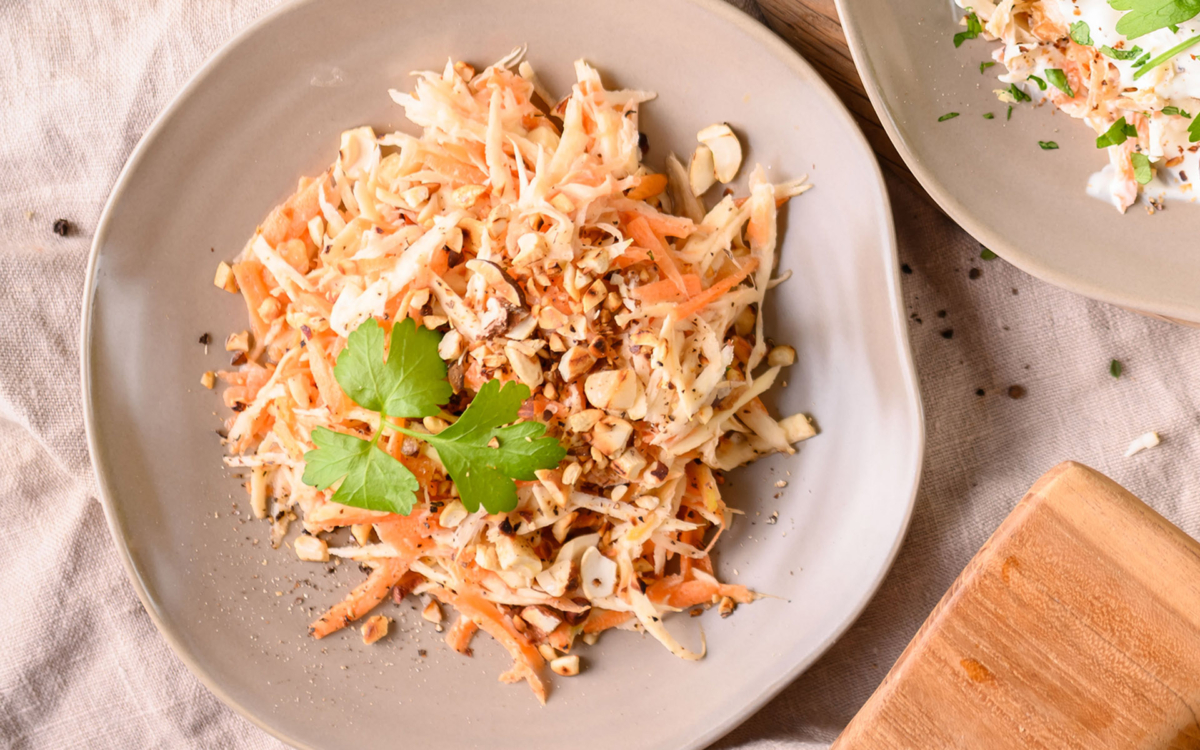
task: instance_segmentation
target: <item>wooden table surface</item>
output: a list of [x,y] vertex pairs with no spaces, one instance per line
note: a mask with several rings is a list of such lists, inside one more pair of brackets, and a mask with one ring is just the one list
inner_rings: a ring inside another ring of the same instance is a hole
[[854,64],[833,0],[757,0],[771,28],[790,43],[822,76],[853,114],[876,153],[883,168],[925,194],[906,166],[887,135],[865,91]]

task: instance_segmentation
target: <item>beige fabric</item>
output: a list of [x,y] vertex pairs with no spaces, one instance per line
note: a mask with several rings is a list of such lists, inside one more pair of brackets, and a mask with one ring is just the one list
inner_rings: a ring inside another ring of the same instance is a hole
[[[58,2],[0,2],[0,367],[0,591],[5,595],[0,631],[0,744],[14,748],[279,748],[277,742],[223,706],[187,671],[156,632],[123,574],[97,502],[82,433],[77,366],[79,303],[89,241],[118,170],[153,117],[211,52],[275,1]],[[1200,534],[1200,408],[1200,333],[1146,319],[1051,288],[998,261],[980,261],[979,246],[904,186],[892,184],[903,261],[914,270],[902,280],[928,417],[926,472],[910,534],[896,566],[863,617],[829,654],[759,714],[719,744],[723,747],[782,748],[824,747],[862,704],[954,577],[1036,477],[1060,459],[1075,458],[1107,472],[1194,535]],[[1121,457],[1129,440],[1150,429],[1161,431],[1164,445],[1131,459]],[[57,238],[51,226],[60,216],[74,223],[72,236]],[[1113,356],[1124,362],[1126,375],[1116,381],[1107,372]],[[1005,394],[1012,384],[1027,389],[1020,401]]]

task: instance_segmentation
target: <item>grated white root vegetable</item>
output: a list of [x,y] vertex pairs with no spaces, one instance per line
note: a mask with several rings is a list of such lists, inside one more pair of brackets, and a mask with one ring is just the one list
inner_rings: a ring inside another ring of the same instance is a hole
[[1144,450],[1155,447],[1160,444],[1160,438],[1156,432],[1147,432],[1133,440],[1126,449],[1124,457],[1131,457]]

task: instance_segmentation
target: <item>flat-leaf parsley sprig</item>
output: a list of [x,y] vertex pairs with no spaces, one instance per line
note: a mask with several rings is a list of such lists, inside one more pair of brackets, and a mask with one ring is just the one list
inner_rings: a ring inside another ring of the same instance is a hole
[[392,424],[388,419],[409,419],[438,415],[454,393],[446,378],[448,369],[437,352],[441,334],[418,326],[409,318],[393,325],[389,347],[385,347],[385,332],[373,318],[351,332],[334,368],[335,379],[349,398],[363,408],[380,414],[379,427],[370,441],[321,427],[313,428],[312,441],[318,447],[305,453],[304,483],[323,490],[341,481],[331,500],[345,505],[408,515],[414,506],[419,483],[410,470],[377,446],[385,429],[425,441],[433,447],[457,489],[464,506],[472,512],[482,506],[490,513],[509,512],[517,506],[515,480],[534,480],[536,470],[555,468],[567,454],[557,439],[545,436],[545,425],[538,422],[516,422],[521,404],[531,395],[528,386],[518,383],[487,382],[455,423],[435,435]]
[[1116,11],[1126,11],[1116,24],[1116,31],[1129,39],[1134,39],[1162,28],[1166,28],[1179,25],[1200,14],[1200,0],[1108,0],[1110,6]]

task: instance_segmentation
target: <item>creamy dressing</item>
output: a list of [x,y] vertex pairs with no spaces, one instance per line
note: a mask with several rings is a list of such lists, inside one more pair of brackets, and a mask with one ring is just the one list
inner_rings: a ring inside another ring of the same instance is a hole
[[[1153,180],[1142,188],[1144,197],[1149,200],[1159,199],[1195,203],[1200,196],[1200,192],[1195,186],[1195,182],[1200,173],[1200,155],[1192,153],[1185,157],[1184,163],[1174,168],[1159,168]],[[1094,173],[1088,179],[1086,191],[1089,196],[1109,203],[1120,209],[1120,205],[1115,197],[1120,185],[1120,181],[1111,162],[1101,170]]]
[[[1108,94],[1095,109],[1088,109],[1077,101],[1062,105],[1073,117],[1082,117],[1100,132],[1122,114],[1133,124],[1144,114],[1147,124],[1139,151],[1154,165],[1154,178],[1139,191],[1148,200],[1168,199],[1194,202],[1198,196],[1192,185],[1200,176],[1200,157],[1187,129],[1200,112],[1200,59],[1200,43],[1182,51],[1136,78],[1138,60],[1152,60],[1183,42],[1200,37],[1200,16],[1178,25],[1176,32],[1166,27],[1130,40],[1115,30],[1125,12],[1112,9],[1108,0],[1042,0],[1040,10],[1054,28],[1068,28],[1078,21],[1086,22],[1093,47],[1098,51],[1105,46],[1125,52],[1139,48],[1136,57],[1125,61],[1102,55],[1118,73],[1120,91]],[[1011,0],[975,0],[989,37],[998,36],[1005,44],[993,55],[1007,70],[999,75],[1000,82],[1015,84],[1037,104],[1053,97],[1063,99],[1046,75],[1048,68],[1068,69],[1070,64],[1059,45],[1047,43],[1029,43],[1031,32],[1015,25]],[[1088,179],[1087,193],[1124,210],[1138,193],[1128,170],[1122,176],[1111,162]],[[1029,78],[1035,75],[1047,84],[1045,91]],[[1008,91],[996,91],[1001,100],[1012,101]],[[1168,106],[1180,110],[1175,115],[1160,112]],[[1111,158],[1127,158],[1127,147]],[[973,0],[956,0],[960,6],[970,5]]]
[[[1179,25],[1179,33],[1163,28],[1130,41],[1116,31],[1116,24],[1124,12],[1111,9],[1107,0],[1044,0],[1047,6],[1054,6],[1067,24],[1083,20],[1088,24],[1093,45],[1098,49],[1103,46],[1129,50],[1136,46],[1142,49],[1141,57],[1147,52],[1153,58],[1186,40],[1200,34],[1200,16]],[[1111,60],[1120,73],[1122,87],[1154,92],[1166,99],[1190,97],[1200,99],[1200,61],[1193,60],[1191,54],[1200,55],[1200,43],[1174,57],[1174,72],[1170,63],[1165,63],[1135,81],[1133,77],[1137,69],[1132,66],[1136,60]]]

